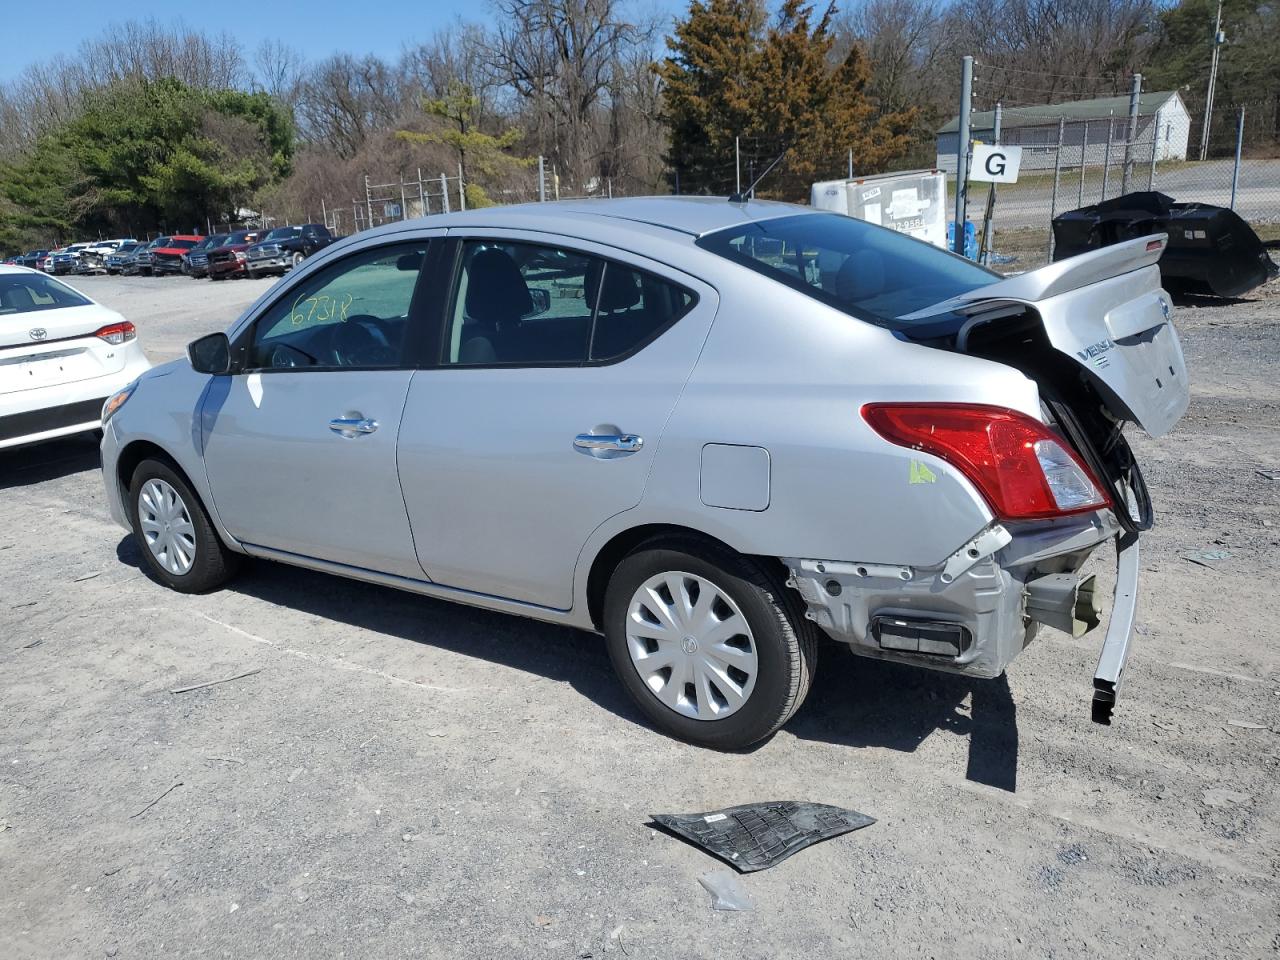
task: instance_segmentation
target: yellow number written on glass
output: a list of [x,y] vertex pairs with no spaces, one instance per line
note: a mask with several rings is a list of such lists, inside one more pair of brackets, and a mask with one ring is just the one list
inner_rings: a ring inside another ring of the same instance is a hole
[[348,311],[353,301],[353,294],[347,293],[343,296],[326,294],[300,295],[293,305],[290,316],[292,325],[299,326],[316,322],[323,323],[335,320],[347,320]]

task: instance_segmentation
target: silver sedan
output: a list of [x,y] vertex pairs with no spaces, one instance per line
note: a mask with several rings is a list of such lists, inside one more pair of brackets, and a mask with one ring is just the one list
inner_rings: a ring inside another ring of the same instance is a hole
[[1099,598],[1080,569],[1096,547],[1115,544],[1117,587],[1093,685],[1094,719],[1109,723],[1129,646],[1137,594],[1138,534],[1151,523],[1151,505],[1121,428],[1130,422],[1156,437],[1170,430],[1188,405],[1187,374],[1156,264],[1165,238],[1142,238],[1007,279],[911,238],[854,219],[776,203],[654,197],[487,209],[392,225],[338,242],[282,279],[229,329],[191,343],[188,358],[151,370],[109,402],[102,443],[104,480],[113,517],[137,536],[151,574],[180,592],[210,591],[228,580],[246,554],[601,633],[621,681],[656,727],[697,744],[735,749],[773,734],[803,703],[824,637],[862,655],[983,678],[998,676],[1043,625],[1081,635],[1099,623]]

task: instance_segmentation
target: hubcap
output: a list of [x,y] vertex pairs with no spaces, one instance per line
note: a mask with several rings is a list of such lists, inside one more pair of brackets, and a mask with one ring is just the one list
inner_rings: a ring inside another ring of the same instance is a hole
[[143,537],[151,554],[164,569],[175,575],[183,575],[191,569],[196,555],[194,528],[187,508],[177,491],[163,479],[153,478],[144,483],[138,497],[138,515]]
[[637,589],[628,607],[626,631],[627,649],[638,675],[654,696],[672,711],[697,720],[720,720],[736,712],[750,698],[759,668],[752,632],[744,616],[727,594],[706,578],[683,572],[668,572],[651,577]]

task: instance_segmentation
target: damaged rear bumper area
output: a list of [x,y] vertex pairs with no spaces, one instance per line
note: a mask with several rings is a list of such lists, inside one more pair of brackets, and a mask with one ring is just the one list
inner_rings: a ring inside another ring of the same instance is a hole
[[1092,576],[1081,578],[1081,568],[1094,549],[1111,539],[1117,547],[1116,591],[1094,684],[1093,721],[1107,725],[1117,696],[1135,620],[1138,571],[1138,536],[1122,532],[1109,510],[1086,516],[1028,524],[993,523],[935,568],[784,557],[791,573],[787,584],[797,590],[807,604],[806,616],[836,640],[847,644],[859,655],[982,678],[998,677],[1044,625],[1080,637],[1100,624],[1100,610]]

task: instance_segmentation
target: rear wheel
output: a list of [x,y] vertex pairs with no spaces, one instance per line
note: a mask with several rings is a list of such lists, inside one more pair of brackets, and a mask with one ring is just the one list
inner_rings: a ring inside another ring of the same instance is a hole
[[816,663],[817,636],[775,574],[748,558],[695,541],[648,543],[622,560],[606,590],[604,613],[605,639],[615,671],[641,710],[663,732],[699,745],[721,749],[740,749],[771,735],[793,715],[806,697]]
[[145,459],[134,470],[129,489],[129,506],[131,523],[147,567],[154,576],[172,589],[185,593],[201,593],[220,587],[236,573],[240,558],[222,543],[199,499],[184,478],[168,463],[155,459]]

